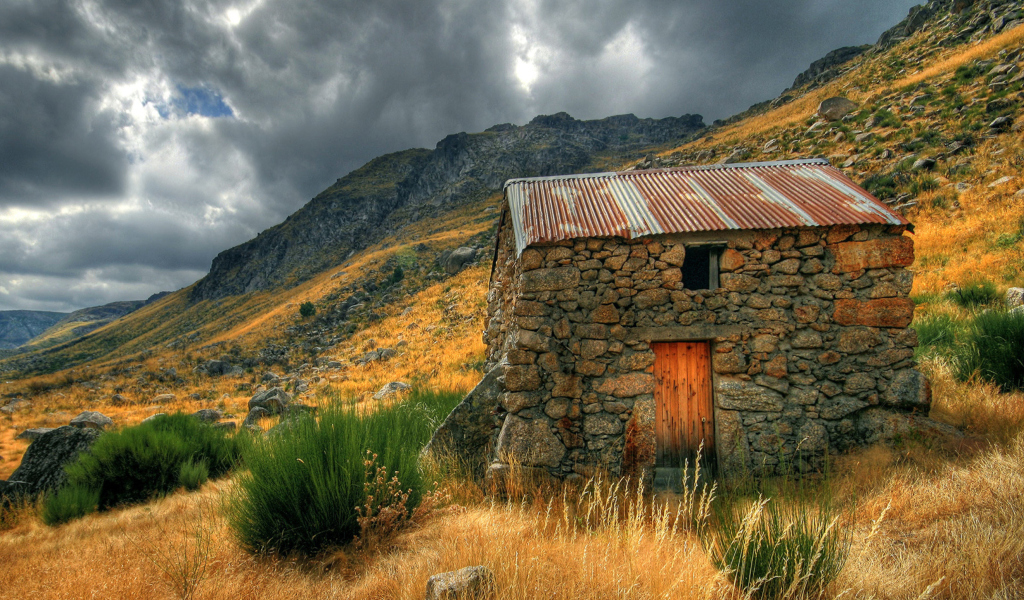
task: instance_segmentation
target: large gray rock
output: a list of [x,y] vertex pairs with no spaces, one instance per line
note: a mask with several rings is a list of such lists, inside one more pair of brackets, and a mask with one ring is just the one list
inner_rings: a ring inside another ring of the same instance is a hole
[[426,591],[426,600],[482,600],[493,597],[496,592],[496,585],[494,573],[485,566],[473,566],[450,572],[433,575],[428,579]]
[[80,453],[88,449],[102,433],[97,429],[62,426],[42,435],[32,443],[26,451],[19,466],[6,482],[4,494],[10,497],[18,495],[34,496],[44,491],[60,488],[66,479],[64,467],[77,458]]
[[190,415],[205,423],[214,423],[220,420],[223,416],[223,414],[220,410],[207,408],[208,409],[201,409]]
[[1024,288],[1016,287],[1008,289],[1005,296],[1005,303],[1008,308],[1012,308],[1024,305]]
[[830,121],[837,121],[858,108],[856,103],[843,97],[831,97],[821,102],[816,113],[821,117]]
[[258,421],[262,418],[271,416],[271,412],[265,408],[260,406],[253,406],[250,410],[243,422],[242,427],[247,430],[252,431],[259,432],[263,431]]
[[963,438],[963,433],[955,427],[935,421],[921,415],[897,412],[878,407],[873,407],[860,412],[856,421],[857,429],[865,444],[884,443],[895,443],[899,441],[933,439],[957,440]]
[[546,418],[527,420],[514,415],[508,415],[497,440],[497,455],[502,462],[520,464],[526,466],[537,466],[558,467],[567,451],[564,445],[552,431]]
[[102,430],[109,426],[113,425],[113,420],[99,412],[93,411],[84,411],[71,420],[69,424],[73,427],[82,428],[88,428]]
[[380,388],[380,389],[373,397],[374,400],[383,400],[407,391],[412,388],[409,384],[402,382],[389,382]]
[[280,387],[275,387],[268,390],[258,393],[251,398],[248,403],[248,407],[250,411],[254,408],[259,407],[264,409],[273,414],[280,414],[292,401],[292,397]]
[[244,375],[245,371],[241,367],[233,366],[225,360],[221,359],[219,360],[209,360],[195,367],[192,371],[198,374],[203,374],[211,376],[237,376]]
[[451,412],[434,433],[429,443],[424,447],[422,454],[440,460],[453,459],[470,467],[477,478],[482,478],[487,465],[487,451],[491,438],[491,433],[497,424],[494,412],[498,405],[504,389],[499,380],[503,366],[499,364],[488,372],[482,379]]
[[444,260],[444,268],[446,273],[454,275],[473,262],[476,256],[476,252],[473,248],[465,247],[460,247],[450,253]]

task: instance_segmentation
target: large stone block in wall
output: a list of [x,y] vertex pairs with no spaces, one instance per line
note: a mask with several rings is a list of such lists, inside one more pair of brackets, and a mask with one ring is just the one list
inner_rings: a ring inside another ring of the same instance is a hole
[[843,242],[828,247],[835,259],[833,269],[834,273],[852,272],[864,269],[869,269],[910,266],[914,259],[913,241],[909,237],[899,236],[897,237],[882,238],[861,242]]
[[547,421],[543,419],[528,420],[510,414],[506,419],[498,437],[497,452],[500,462],[527,466],[539,466],[558,467],[566,452],[566,448],[552,431]]
[[609,434],[613,435],[622,432],[623,428],[623,423],[617,416],[605,413],[599,413],[597,414],[590,414],[585,416],[583,426],[584,432],[591,435]]
[[912,320],[915,306],[913,301],[908,298],[885,298],[865,301],[853,299],[839,299],[835,301],[835,308],[832,319],[835,323],[843,326],[856,325],[872,327],[897,328],[907,327]]
[[596,384],[594,389],[599,393],[608,394],[620,398],[626,398],[654,392],[654,378],[653,374],[638,372],[633,372],[622,375],[608,377]]
[[742,474],[747,470],[750,453],[747,437],[742,424],[742,420],[739,412],[728,410],[715,410],[716,449],[719,469],[724,473]]
[[926,412],[931,403],[931,391],[929,379],[915,369],[905,369],[896,373],[882,397],[883,403],[904,408],[915,408]]
[[575,288],[580,282],[580,271],[573,267],[558,267],[560,268],[538,269],[525,272],[522,277],[524,292],[554,291]]
[[541,384],[541,381],[539,369],[533,365],[514,365],[505,367],[505,388],[512,392],[538,390]]
[[783,402],[781,394],[751,382],[738,379],[720,377],[716,383],[715,400],[717,406],[722,409],[762,412],[779,412],[783,410]]

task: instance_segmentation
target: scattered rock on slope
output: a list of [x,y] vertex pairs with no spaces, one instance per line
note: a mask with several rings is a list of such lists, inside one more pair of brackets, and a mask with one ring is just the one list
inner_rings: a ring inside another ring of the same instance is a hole
[[279,387],[275,387],[257,394],[249,400],[248,405],[250,412],[257,407],[265,409],[271,414],[280,414],[292,401],[292,396]]
[[78,428],[85,428],[102,430],[109,426],[113,425],[113,420],[99,412],[93,411],[84,411],[70,421],[70,426]]
[[41,436],[31,444],[26,451],[18,468],[4,484],[0,486],[0,495],[11,497],[22,495],[33,496],[47,490],[56,489],[62,485],[66,479],[64,467],[76,458],[80,452],[87,450],[100,435],[100,430],[94,429],[62,426]]
[[816,113],[821,117],[830,121],[837,121],[858,108],[857,104],[851,101],[846,98],[837,96],[829,98],[821,102]]

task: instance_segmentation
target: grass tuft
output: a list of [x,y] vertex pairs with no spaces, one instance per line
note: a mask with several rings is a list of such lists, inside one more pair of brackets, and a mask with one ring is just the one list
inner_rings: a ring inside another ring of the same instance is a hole
[[51,526],[57,526],[82,517],[95,511],[98,504],[100,495],[99,490],[80,485],[67,485],[56,492],[48,495],[44,499],[41,517],[45,524]]
[[[375,490],[387,488],[389,498],[400,497],[405,510],[417,507],[428,485],[417,464],[418,454],[438,425],[462,397],[458,392],[434,392],[415,389],[404,402],[381,407],[363,415],[356,403],[338,400],[322,408],[318,418],[303,418],[279,434],[253,439],[244,451],[244,460],[249,470],[240,476],[234,492],[229,501],[228,519],[241,546],[252,553],[300,553],[310,555],[350,542],[361,534],[360,517],[368,518],[381,514],[381,497],[370,498]],[[367,466],[367,451],[372,453],[372,468]]]

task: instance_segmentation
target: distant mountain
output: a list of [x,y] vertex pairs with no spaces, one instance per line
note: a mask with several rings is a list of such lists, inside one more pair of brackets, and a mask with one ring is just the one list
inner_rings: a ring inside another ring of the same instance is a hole
[[[171,292],[160,292],[145,300],[125,301],[117,301],[100,306],[84,308],[70,313],[39,313],[58,316],[55,322],[51,321],[49,325],[21,344],[19,350],[28,351],[48,348],[83,336],[115,320],[165,296]],[[28,312],[26,311],[9,311],[13,312]]]
[[0,311],[0,349],[14,349],[24,344],[61,320],[69,315],[69,313],[42,311],[18,310]]
[[535,117],[527,126],[497,125],[477,134],[457,133],[440,140],[434,150],[412,149],[379,157],[335,182],[281,224],[260,233],[256,238],[217,255],[208,274],[191,291],[192,302],[297,284],[343,261],[352,252],[371,245],[406,224],[496,195],[508,178],[608,170],[608,164],[620,164],[658,145],[678,145],[706,127],[699,115],[644,120],[630,114],[589,121],[577,120],[565,113]]

